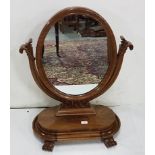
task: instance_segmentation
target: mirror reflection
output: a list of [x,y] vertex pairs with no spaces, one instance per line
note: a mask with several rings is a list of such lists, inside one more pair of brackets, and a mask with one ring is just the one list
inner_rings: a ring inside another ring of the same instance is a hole
[[43,68],[44,66],[45,73],[51,84],[61,91],[68,94],[72,94],[76,95],[85,93],[95,88],[98,84],[103,78],[108,68],[107,40],[106,34],[103,28],[98,21],[88,16],[82,15],[68,15],[70,16],[65,16],[62,20],[58,21],[50,30],[45,38],[42,58]]

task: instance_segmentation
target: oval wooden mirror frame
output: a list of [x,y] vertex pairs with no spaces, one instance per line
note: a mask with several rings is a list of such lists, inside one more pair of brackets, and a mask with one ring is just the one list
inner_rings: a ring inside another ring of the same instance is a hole
[[[67,8],[59,12],[50,19],[44,27],[39,37],[36,49],[36,59],[33,55],[33,48],[31,47],[32,39],[30,39],[28,43],[22,45],[20,49],[20,53],[22,53],[24,49],[27,53],[29,57],[31,71],[34,78],[39,87],[48,95],[53,98],[62,102],[71,103],[77,102],[80,103],[84,103],[89,101],[104,93],[114,82],[120,70],[123,59],[123,57],[128,47],[132,50],[133,46],[130,42],[126,41],[124,37],[120,37],[122,41],[119,48],[118,53],[117,52],[116,44],[114,35],[109,25],[105,20],[105,19],[95,12],[87,8],[79,7],[70,7],[72,8]],[[60,91],[53,86],[51,84],[47,78],[44,71],[41,59],[42,57],[42,51],[45,37],[49,30],[57,21],[61,19],[65,16],[72,14],[82,14],[87,15],[95,19],[100,22],[100,23],[103,27],[105,29],[108,40],[108,52],[109,66],[107,72],[101,82],[92,90],[84,94],[78,95],[74,95],[66,94]]]
[[[31,72],[34,79],[38,86],[48,95],[53,98],[62,102],[61,106],[58,106],[46,109],[39,114],[33,121],[33,129],[36,134],[44,141],[43,149],[52,151],[55,141],[59,141],[77,139],[87,139],[101,137],[101,139],[105,144],[108,147],[116,145],[116,143],[113,138],[113,135],[119,130],[120,124],[119,118],[116,115],[112,110],[104,106],[97,105],[91,106],[89,103],[89,101],[97,97],[103,93],[113,84],[117,77],[121,68],[121,67],[125,53],[128,47],[132,51],[133,47],[132,43],[128,41],[123,37],[121,35],[121,42],[119,46],[118,53],[117,51],[115,38],[113,33],[109,25],[102,16],[91,10],[87,8],[79,7],[71,7],[63,10],[59,12],[50,19],[44,27],[39,37],[36,49],[36,58],[33,54],[32,39],[31,39],[26,43],[21,46],[19,50],[20,53],[26,52],[28,56]],[[109,66],[107,71],[104,77],[100,83],[95,88],[88,92],[80,95],[72,95],[64,93],[55,88],[49,81],[45,74],[41,60],[42,58],[44,41],[46,36],[50,29],[56,22],[60,20],[65,16],[74,14],[79,14],[86,15],[95,19],[99,22],[104,29],[106,33],[108,41],[107,43],[108,49],[108,56]],[[88,127],[84,128],[82,123],[86,123]],[[73,115],[72,118],[68,116]],[[81,121],[81,124],[78,123]],[[68,126],[65,125],[68,123]]]
[[[39,67],[38,73],[40,77],[41,80],[47,88],[51,93],[52,97],[62,102],[72,103],[75,102],[81,103],[82,102],[87,102],[93,99],[102,94],[105,90],[105,88],[113,73],[115,68],[117,55],[117,50],[116,45],[115,38],[111,29],[109,25],[105,20],[105,19],[95,12],[86,8],[76,7],[74,8],[68,8],[63,10],[59,12],[50,19],[44,27],[39,37],[36,50],[36,64],[38,69]],[[104,77],[97,87],[86,93],[78,95],[72,95],[64,93],[55,88],[49,81],[45,73],[42,63],[43,47],[45,38],[51,27],[53,27],[55,23],[62,19],[66,16],[69,15],[74,15],[72,14],[85,15],[86,15],[98,21],[101,25],[105,31],[107,36],[108,61],[109,65],[108,69]]]

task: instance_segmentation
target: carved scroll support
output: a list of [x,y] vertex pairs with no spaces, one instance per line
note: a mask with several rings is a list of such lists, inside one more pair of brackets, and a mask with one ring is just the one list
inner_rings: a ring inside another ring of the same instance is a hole
[[28,39],[30,40],[26,43],[22,45],[21,46],[19,50],[19,51],[21,54],[25,51],[27,54],[29,61],[29,63],[32,75],[35,81],[39,87],[40,88],[45,92],[48,96],[53,97],[49,91],[44,85],[40,79],[39,74],[38,76],[38,72],[35,62],[35,58],[33,54],[32,39]]
[[131,50],[133,50],[133,48],[134,48],[132,43],[128,41],[122,36],[120,36],[121,40],[121,44],[119,46],[118,56],[123,54],[123,56],[128,48]]
[[116,79],[117,78],[121,68],[124,56],[124,55],[129,47],[130,50],[133,50],[134,47],[132,43],[128,41],[122,36],[120,36],[121,42],[121,44],[119,46],[117,57],[116,67],[115,68],[113,74],[111,78],[105,87],[102,92],[103,93],[107,90],[109,89]]
[[22,45],[21,46],[19,50],[19,51],[21,54],[25,51],[26,52],[29,59],[29,60],[34,61],[35,59],[34,55],[33,54],[32,41],[31,37],[28,42]]

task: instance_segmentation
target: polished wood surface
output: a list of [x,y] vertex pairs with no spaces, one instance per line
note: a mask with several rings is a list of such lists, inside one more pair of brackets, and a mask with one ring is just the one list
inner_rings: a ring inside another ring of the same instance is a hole
[[[93,99],[102,94],[103,89],[106,85],[110,79],[114,71],[116,65],[117,57],[117,51],[115,38],[113,33],[109,25],[104,18],[97,13],[87,8],[79,7],[73,7],[62,10],[53,16],[47,23],[42,30],[38,39],[36,50],[36,67],[38,68],[38,72],[40,79],[48,90],[50,91],[54,98],[62,102],[71,103],[75,102],[82,103],[86,103]],[[46,76],[43,66],[42,61],[42,48],[44,44],[44,41],[49,31],[54,25],[54,24],[60,20],[61,20],[66,16],[72,15],[74,14],[80,14],[91,17],[92,18],[99,22],[100,24],[103,28],[104,29],[107,36],[107,46],[108,58],[109,66],[107,71],[104,76],[104,77],[97,87],[90,91],[86,93],[79,95],[72,95],[64,93],[55,88],[50,82]]]
[[[61,132],[62,130],[65,132],[71,131],[90,130],[94,130],[103,129],[110,126],[110,125],[114,123],[115,119],[115,115],[110,109],[103,106],[100,106],[98,105],[94,107],[96,112],[96,116],[95,114],[90,116],[74,116],[70,117],[70,116],[59,117],[55,117],[56,112],[58,111],[58,107],[47,108],[47,109],[40,113],[37,120],[38,120],[38,122],[42,127],[43,128],[49,131],[53,131]],[[81,121],[87,121],[88,123],[88,125],[81,125]],[[96,119],[97,118],[99,119]]]
[[[55,99],[60,101],[65,104],[71,103],[82,103],[86,104],[87,103],[91,100],[99,96],[109,89],[109,88],[115,81],[118,75],[121,68],[124,56],[125,53],[128,47],[132,50],[133,49],[133,45],[128,41],[125,38],[121,37],[121,43],[118,50],[118,54],[117,52],[115,38],[112,31],[110,27],[103,17],[102,17],[93,11],[86,8],[77,7],[73,8],[68,8],[63,10],[58,13],[48,21],[48,22],[43,29],[38,40],[36,51],[36,58],[34,57],[33,52],[32,44],[32,40],[27,43],[22,45],[20,49],[20,53],[23,53],[25,50],[28,56],[31,70],[34,79],[38,85],[46,94]],[[84,94],[78,95],[74,95],[66,94],[62,92],[57,89],[52,85],[51,84],[45,74],[42,63],[42,54],[43,50],[42,50],[44,42],[45,37],[52,25],[54,25],[58,20],[63,18],[65,16],[74,13],[88,15],[100,22],[106,32],[108,39],[108,52],[109,66],[107,72],[101,82],[92,90]]]
[[91,105],[88,101],[87,103],[72,103],[72,104],[70,103],[66,104],[68,103],[63,104],[65,103],[60,104],[58,111],[56,114],[56,116],[63,116],[68,115],[66,116],[71,115],[92,115],[96,114],[94,108],[93,109]]
[[33,129],[37,136],[38,136],[45,141],[44,142],[43,149],[48,150],[52,150],[55,142],[60,141],[81,140],[85,140],[99,138],[104,142],[107,147],[113,146],[117,144],[116,143],[113,138],[113,135],[119,130],[120,126],[120,121],[119,119],[113,111],[109,108],[102,105],[94,105],[93,107],[95,111],[96,115],[73,116],[69,116],[57,117],[56,114],[59,108],[58,106],[57,106],[43,110],[35,119],[33,123]]
[[[113,135],[119,130],[120,126],[120,120],[113,111],[106,107],[99,105],[93,106],[88,102],[99,96],[109,89],[111,85],[115,82],[121,68],[124,56],[128,48],[132,51],[133,47],[132,43],[128,41],[123,37],[121,35],[121,42],[119,46],[118,53],[117,51],[115,38],[113,33],[109,25],[105,20],[105,19],[95,12],[87,8],[77,7],[72,7],[63,10],[59,12],[49,20],[42,30],[40,35],[38,41],[36,49],[36,58],[33,53],[32,38],[26,43],[21,46],[19,50],[20,53],[26,52],[28,57],[31,71],[33,77],[38,86],[49,96],[61,102],[60,106],[48,108],[43,111],[34,119],[33,124],[33,129],[35,134],[45,141],[42,149],[52,151],[55,143],[57,141],[76,140],[80,140],[96,138],[100,138],[105,144],[108,147],[116,145],[116,143],[113,138]],[[42,57],[44,44],[44,40],[51,27],[57,22],[65,16],[71,14],[81,14],[89,16],[99,22],[105,31],[108,38],[108,58],[109,66],[107,72],[101,82],[92,90],[86,93],[79,95],[74,95],[66,94],[62,92],[57,89],[51,84],[46,76],[42,63]]]

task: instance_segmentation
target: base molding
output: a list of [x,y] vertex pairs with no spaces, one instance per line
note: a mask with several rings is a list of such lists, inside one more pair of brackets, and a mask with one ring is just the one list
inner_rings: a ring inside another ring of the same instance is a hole
[[35,134],[41,138],[44,142],[42,149],[48,151],[52,151],[54,147],[54,144],[58,141],[63,141],[84,140],[88,140],[93,139],[100,138],[102,142],[106,145],[104,146],[109,147],[113,146],[117,144],[115,140],[114,142],[113,135],[119,130],[120,126],[120,121],[116,114],[109,108],[101,105],[94,105],[94,110],[95,108],[96,115],[72,116],[62,116],[57,117],[56,114],[59,108],[58,106],[57,106],[43,110],[40,114],[37,115],[33,122],[33,130]]
[[58,111],[56,114],[56,116],[61,116],[59,117],[64,116],[70,116],[68,115],[72,116],[79,115],[77,116],[82,115],[94,115],[96,114],[94,109],[89,102],[87,104],[87,102],[85,103],[64,103],[60,104]]

